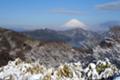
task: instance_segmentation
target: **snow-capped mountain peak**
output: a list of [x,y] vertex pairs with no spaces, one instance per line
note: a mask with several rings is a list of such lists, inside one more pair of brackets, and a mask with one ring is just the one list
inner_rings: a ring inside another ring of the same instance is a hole
[[64,26],[71,28],[79,28],[86,29],[87,27],[87,25],[77,19],[72,19],[68,21],[67,21]]

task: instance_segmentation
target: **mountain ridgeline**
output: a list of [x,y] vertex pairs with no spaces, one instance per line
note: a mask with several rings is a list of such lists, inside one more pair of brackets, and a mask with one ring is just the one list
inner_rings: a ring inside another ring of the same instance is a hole
[[95,62],[99,60],[100,59],[108,58],[113,63],[120,68],[120,59],[119,61],[120,55],[120,28],[119,26],[115,26],[111,28],[110,29],[110,30],[103,33],[99,34],[95,32],[84,30],[80,28],[63,31],[57,31],[46,29],[37,30],[33,31],[17,32],[11,30],[0,28],[0,66],[6,65],[9,60],[14,60],[17,58],[19,58],[27,62],[33,62],[38,60],[40,64],[44,65],[47,67],[54,67],[58,66],[62,63],[68,62],[66,63],[81,61],[81,63],[85,66],[91,62]]
[[57,42],[61,41],[71,45],[73,47],[87,47],[85,46],[89,47],[93,47],[98,44],[101,39],[102,39],[100,34],[97,33],[92,31],[88,31],[81,28],[76,28],[74,29],[67,30],[61,31],[57,31],[49,29],[38,29],[40,30],[27,31],[23,32],[24,34],[29,36],[35,39],[45,41],[51,41],[55,42],[53,41],[59,41]]

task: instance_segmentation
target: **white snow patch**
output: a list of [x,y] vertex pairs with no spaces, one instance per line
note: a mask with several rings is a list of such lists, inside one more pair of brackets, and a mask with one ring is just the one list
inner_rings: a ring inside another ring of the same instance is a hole
[[64,26],[70,28],[78,28],[87,29],[87,25],[86,25],[82,22],[77,19],[73,19],[69,20],[68,22],[66,22]]

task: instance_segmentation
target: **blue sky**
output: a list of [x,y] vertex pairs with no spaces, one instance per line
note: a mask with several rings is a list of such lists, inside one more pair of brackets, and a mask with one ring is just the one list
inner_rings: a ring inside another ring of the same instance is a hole
[[[55,26],[62,25],[66,22],[72,19],[77,19],[87,24],[91,25],[98,24],[109,21],[120,21],[120,0],[0,0],[0,25],[10,25],[15,26],[20,25],[17,27],[21,28],[26,26],[27,25],[38,28],[40,28],[41,25],[45,25],[49,26],[48,28],[52,26]],[[28,28],[30,28],[29,26]],[[20,26],[21,25],[23,26]]]

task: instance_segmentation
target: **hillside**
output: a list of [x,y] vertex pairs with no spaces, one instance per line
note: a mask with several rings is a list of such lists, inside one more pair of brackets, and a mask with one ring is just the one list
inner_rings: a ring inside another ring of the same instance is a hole
[[29,50],[30,46],[25,44],[25,41],[29,39],[30,40],[28,37],[26,37],[23,35],[19,33],[6,29],[0,28],[0,57],[1,55],[0,60],[0,67],[2,65],[6,65],[9,60],[13,60],[18,57],[23,58],[23,53],[28,50]]
[[[51,41],[49,42],[43,41],[39,41],[26,36],[21,33],[15,32],[10,30],[2,29],[1,27],[0,32],[1,36],[0,47],[1,52],[0,53],[2,57],[0,59],[1,66],[7,64],[7,63],[9,60],[13,60],[17,58],[18,57],[23,60],[29,62],[39,61],[39,63],[44,65],[48,67],[54,66],[53,67],[59,66],[62,63],[68,62],[67,63],[80,61],[84,66],[85,66],[91,62],[95,62],[100,59],[109,58],[112,63],[116,64],[117,67],[119,67],[120,63],[119,56],[120,58],[120,44],[119,39],[120,41],[119,32],[120,32],[118,28],[120,27],[114,27],[107,31],[105,37],[103,37],[102,41],[93,48],[90,47],[74,48],[70,45],[65,43],[66,42],[55,42]],[[112,34],[112,36],[109,35]]]
[[39,60],[41,64],[51,66],[56,66],[60,64],[61,63],[75,61],[79,60],[81,56],[79,55],[81,55],[78,51],[74,50],[71,46],[66,44],[63,42],[48,42],[40,41],[32,39],[31,38],[26,36],[21,33],[16,32],[11,30],[0,28],[0,35],[1,33],[0,39],[1,37],[0,42],[0,57],[1,55],[0,62],[0,66],[6,65],[9,60],[13,60],[17,58],[18,57],[23,60],[26,61],[34,61]]

